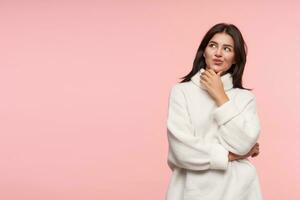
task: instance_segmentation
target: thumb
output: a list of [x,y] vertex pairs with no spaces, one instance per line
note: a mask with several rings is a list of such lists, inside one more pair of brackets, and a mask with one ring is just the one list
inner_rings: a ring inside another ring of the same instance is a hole
[[221,73],[224,71],[220,71],[216,74],[219,76],[221,76]]

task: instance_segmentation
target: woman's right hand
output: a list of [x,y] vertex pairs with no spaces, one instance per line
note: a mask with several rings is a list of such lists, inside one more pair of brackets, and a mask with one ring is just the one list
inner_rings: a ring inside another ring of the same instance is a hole
[[259,153],[259,143],[256,143],[249,152],[245,155],[238,155],[231,152],[229,152],[228,157],[229,161],[232,161],[241,159],[245,159],[249,157],[249,156],[254,157],[256,157]]

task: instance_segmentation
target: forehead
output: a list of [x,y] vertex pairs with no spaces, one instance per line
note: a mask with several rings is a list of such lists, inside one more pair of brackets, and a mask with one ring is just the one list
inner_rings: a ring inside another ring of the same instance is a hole
[[217,33],[209,40],[211,41],[218,42],[216,43],[223,45],[225,44],[232,45],[233,47],[234,43],[233,38],[228,34],[223,32],[221,33]]

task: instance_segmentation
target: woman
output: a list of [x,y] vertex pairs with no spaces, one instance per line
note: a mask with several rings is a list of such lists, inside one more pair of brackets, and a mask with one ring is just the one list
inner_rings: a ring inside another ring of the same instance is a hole
[[257,142],[260,131],[260,123],[256,107],[256,101],[253,93],[242,86],[242,77],[246,60],[246,46],[241,33],[237,27],[231,24],[220,23],[212,27],[205,35],[198,49],[191,72],[183,78],[183,80],[172,87],[169,98],[167,129],[169,146],[168,159],[168,166],[173,170],[166,196],[166,200],[258,200],[262,199],[258,175],[255,168],[248,159],[249,156],[254,157],[259,154],[259,146]]

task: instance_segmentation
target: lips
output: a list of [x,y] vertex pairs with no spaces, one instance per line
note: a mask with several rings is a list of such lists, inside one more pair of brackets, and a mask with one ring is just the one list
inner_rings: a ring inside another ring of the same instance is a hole
[[218,65],[223,63],[223,61],[218,59],[213,59],[214,64],[218,64]]

